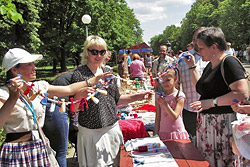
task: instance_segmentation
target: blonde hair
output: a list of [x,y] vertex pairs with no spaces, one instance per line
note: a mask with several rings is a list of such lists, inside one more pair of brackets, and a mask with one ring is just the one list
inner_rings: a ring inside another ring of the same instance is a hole
[[134,60],[138,59],[139,61],[140,57],[139,55],[135,53],[136,54],[131,55],[133,56],[133,60]]
[[[98,36],[90,35],[92,36],[88,36],[84,44],[84,48],[82,54],[81,52],[82,61],[81,59],[81,64],[83,65],[87,64],[89,57],[88,53],[88,49],[93,46],[105,47],[104,48],[106,51],[107,49],[107,45],[104,39]],[[99,65],[101,66],[105,64],[106,56],[107,58],[107,51],[106,53],[102,63]]]

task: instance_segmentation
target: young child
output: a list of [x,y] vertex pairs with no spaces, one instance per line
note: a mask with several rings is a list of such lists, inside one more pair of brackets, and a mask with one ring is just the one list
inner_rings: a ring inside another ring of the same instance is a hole
[[232,121],[233,136],[234,138],[232,142],[232,149],[234,154],[242,157],[236,162],[235,166],[240,167],[250,167],[250,118],[249,116],[245,116],[241,118],[233,122]]
[[166,74],[162,76],[163,81],[161,84],[165,90],[162,95],[158,95],[156,92],[155,105],[156,103],[156,109],[155,128],[154,135],[158,134],[161,140],[168,139],[187,139],[190,137],[185,129],[181,113],[182,112],[185,101],[185,94],[176,88],[178,81],[177,77],[178,73],[176,69],[168,69],[167,73]]

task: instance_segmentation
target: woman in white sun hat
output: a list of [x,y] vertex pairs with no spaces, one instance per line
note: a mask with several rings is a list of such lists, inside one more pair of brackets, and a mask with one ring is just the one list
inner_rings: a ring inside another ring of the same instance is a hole
[[[4,133],[6,133],[6,139],[2,145],[0,151],[0,167],[7,167],[19,166],[28,167],[35,167],[52,166],[49,161],[47,152],[37,130],[36,121],[41,128],[44,124],[45,110],[45,104],[44,106],[40,103],[43,98],[40,94],[48,92],[50,97],[57,96],[59,97],[73,95],[82,89],[87,89],[87,82],[81,82],[67,86],[54,86],[45,81],[35,81],[31,91],[27,94],[24,92],[29,85],[31,85],[31,81],[36,80],[36,66],[34,65],[34,61],[41,59],[43,55],[32,55],[28,52],[19,48],[12,48],[4,56],[2,65],[6,72],[6,84],[0,88],[0,128],[4,127]],[[111,77],[112,75],[108,73],[104,73],[90,79],[89,81],[92,85],[98,83],[99,79],[104,79],[107,77]],[[37,96],[31,96],[37,94]]]

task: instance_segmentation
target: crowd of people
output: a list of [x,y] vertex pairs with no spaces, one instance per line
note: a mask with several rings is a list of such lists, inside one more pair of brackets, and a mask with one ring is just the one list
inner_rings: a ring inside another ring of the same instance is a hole
[[[0,88],[0,128],[4,128],[6,139],[0,149],[0,166],[51,166],[46,144],[42,139],[40,129],[42,128],[56,154],[56,158],[59,166],[67,167],[66,157],[68,145],[68,139],[76,145],[79,167],[92,166],[119,166],[121,147],[123,143],[123,135],[118,123],[117,105],[130,103],[137,100],[150,99],[155,94],[156,113],[154,135],[159,135],[160,139],[190,139],[202,154],[212,167],[239,166],[249,166],[250,152],[249,148],[250,128],[250,112],[249,91],[245,69],[236,57],[236,53],[231,47],[231,43],[226,41],[224,34],[219,27],[199,27],[192,32],[192,42],[188,43],[186,52],[179,51],[178,55],[165,44],[159,45],[159,54],[156,58],[150,52],[140,55],[129,50],[121,55],[118,67],[118,75],[133,80],[145,80],[145,76],[152,75],[155,83],[153,90],[141,91],[135,94],[121,95],[118,88],[117,81],[118,77],[114,77],[113,68],[105,64],[111,59],[111,52],[107,50],[107,44],[102,37],[92,35],[87,37],[81,56],[82,60],[80,65],[74,69],[61,74],[50,84],[46,81],[36,81],[36,67],[33,62],[41,59],[43,55],[33,55],[23,49],[17,48],[9,49],[4,56],[2,65],[6,72],[6,84]],[[65,107],[64,101],[78,102],[73,105]],[[242,140],[246,143],[246,147],[241,145]],[[60,98],[54,105],[56,97]],[[74,112],[68,112],[73,108]],[[236,158],[236,156],[245,158]]]

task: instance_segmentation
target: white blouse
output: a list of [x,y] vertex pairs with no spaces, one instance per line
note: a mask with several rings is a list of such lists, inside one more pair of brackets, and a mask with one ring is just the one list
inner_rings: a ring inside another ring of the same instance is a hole
[[[35,124],[32,113],[26,106],[24,102],[22,102],[20,98],[19,98],[16,103],[16,104],[12,110],[9,118],[3,127],[4,129],[4,133],[8,133],[25,132],[30,131],[34,129],[36,129]],[[45,113],[46,106],[44,106],[40,103],[43,98],[41,95],[38,95],[32,102],[36,114],[36,118],[41,128],[44,125]],[[33,83],[35,84],[32,88],[36,91],[41,90],[40,94],[41,93],[45,93],[48,89],[49,83],[45,81],[37,81]],[[9,96],[9,91],[7,86],[3,86],[1,87],[0,88],[0,99],[7,100]]]

